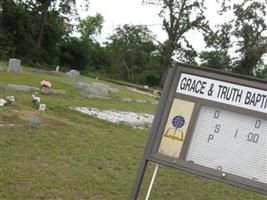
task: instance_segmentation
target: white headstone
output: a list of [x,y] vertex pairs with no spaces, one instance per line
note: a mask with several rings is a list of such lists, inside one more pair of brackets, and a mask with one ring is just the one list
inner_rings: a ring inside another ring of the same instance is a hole
[[56,72],[59,72],[60,66],[56,66]]
[[40,112],[44,112],[46,108],[46,104],[40,104],[39,106],[39,110]]
[[21,61],[22,60],[16,59],[9,59],[9,64],[8,71],[11,72],[20,73],[22,72]]
[[6,100],[2,99],[0,99],[0,105],[1,107],[5,105],[7,102]]

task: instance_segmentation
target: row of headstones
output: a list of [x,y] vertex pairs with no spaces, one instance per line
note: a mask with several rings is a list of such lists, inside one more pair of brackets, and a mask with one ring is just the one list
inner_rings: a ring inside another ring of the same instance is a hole
[[[13,58],[11,59],[9,59],[8,70],[10,72],[21,73],[22,71],[21,60]],[[80,72],[76,70],[71,70],[65,74],[71,77],[75,77],[80,76]],[[56,72],[59,72],[59,68],[61,67],[57,66],[56,68]],[[0,67],[0,71],[3,71],[4,69],[1,65]]]
[[[80,76],[80,72],[77,70],[73,69],[67,72],[66,73],[67,76],[72,77],[76,77]],[[56,66],[56,68],[55,72],[58,73],[59,73],[60,67],[61,66]]]

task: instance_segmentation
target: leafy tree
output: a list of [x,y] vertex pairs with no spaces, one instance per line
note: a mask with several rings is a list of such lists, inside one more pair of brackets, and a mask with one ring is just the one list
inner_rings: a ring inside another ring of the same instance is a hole
[[234,12],[236,19],[234,26],[233,35],[238,39],[237,44],[238,48],[236,52],[240,54],[241,59],[236,60],[233,67],[233,72],[239,72],[243,74],[253,75],[259,64],[262,64],[262,59],[263,55],[267,53],[267,38],[264,34],[264,31],[267,31],[267,26],[265,22],[266,18],[266,4],[251,0],[247,0],[240,4],[234,4]]
[[103,25],[104,19],[102,15],[98,13],[97,12],[96,16],[89,16],[80,22],[79,29],[81,34],[81,38],[85,41],[91,41],[95,40],[94,37],[95,36],[101,33],[101,32]]
[[36,66],[36,63],[40,63],[52,65],[58,63],[58,58],[60,51],[58,44],[60,43],[62,39],[70,33],[70,20],[74,17],[70,16],[73,9],[72,6],[75,1],[45,0],[1,0],[0,20],[1,18],[0,25],[1,32],[0,37],[1,55],[7,58],[11,56],[15,56],[23,59],[24,62]]
[[58,12],[53,11],[49,11],[47,21],[48,23],[44,32],[42,41],[43,41],[41,49],[40,47],[38,53],[38,59],[48,64],[53,64],[58,63],[58,58],[60,51],[59,45],[58,44],[65,38],[63,37],[67,35],[67,27],[65,26],[64,19],[60,16]]
[[90,59],[88,63],[88,67],[87,70],[91,70],[96,71],[94,70],[103,71],[108,70],[109,67],[107,66],[110,66],[109,56],[108,52],[106,48],[101,46],[99,43],[95,42],[94,43],[90,43],[89,47],[89,51]]
[[162,45],[162,49],[164,57],[164,66],[170,66],[172,62],[172,56],[176,53],[180,59],[185,58],[189,58],[182,61],[189,61],[190,63],[194,62],[194,58],[197,55],[193,48],[187,40],[185,34],[189,31],[194,29],[206,31],[208,25],[206,21],[205,22],[205,17],[203,13],[204,9],[203,5],[203,1],[193,0],[163,0],[163,6],[159,16],[163,18],[163,27],[167,34],[168,38]]
[[89,61],[89,52],[87,44],[75,37],[68,37],[70,38],[66,38],[60,45],[60,55],[59,59],[61,67],[62,66],[66,66],[71,69],[84,70],[87,65]]
[[132,81],[136,80],[136,75],[143,71],[148,61],[151,54],[155,49],[153,42],[153,37],[151,33],[146,26],[138,25],[123,25],[125,26],[116,28],[115,33],[109,38],[109,42],[107,44],[107,48],[110,55],[110,61],[111,65],[117,67],[112,69],[115,73],[119,75],[119,77],[127,80]]
[[212,50],[214,51],[204,51],[200,53],[201,65],[202,66],[209,67],[222,70],[226,70],[228,69],[231,62],[230,56],[229,56],[227,51],[222,51],[216,50],[218,51]]
[[1,21],[0,22],[1,35],[0,40],[1,49],[8,49],[5,53],[3,52],[1,56],[7,57],[16,55],[21,58],[22,57],[26,57],[32,54],[34,50],[34,41],[33,41],[35,30],[34,22],[32,19],[32,13],[26,9],[28,8],[22,4],[17,4],[10,0],[3,0],[1,3],[2,10],[0,14]]
[[203,66],[224,70],[228,70],[232,62],[231,58],[229,54],[229,50],[232,45],[230,38],[231,36],[230,30],[232,29],[232,25],[230,24],[224,24],[222,25],[218,25],[218,30],[214,32],[214,31],[210,30],[204,33],[204,39],[206,42],[206,46],[207,48],[211,48],[212,50],[207,51],[203,51],[200,53],[201,65]]
[[[248,0],[240,3],[235,3],[231,8],[230,1],[223,1],[222,9],[220,12],[221,15],[225,14],[229,14],[229,10],[233,12],[234,18],[223,24],[218,26],[218,30],[214,32],[212,31],[205,35],[205,40],[207,43],[207,47],[212,47],[211,51],[202,52],[200,57],[202,61],[202,65],[218,68],[220,65],[222,69],[249,75],[256,75],[260,65],[263,65],[263,57],[267,52],[267,37],[263,35],[267,27],[265,22],[266,16],[266,4],[256,1]],[[236,49],[236,55],[231,55],[229,53],[232,49]]]
[[263,71],[261,72],[261,76],[258,77],[260,77],[267,80],[267,66],[265,64],[265,67]]
[[[81,37],[79,38],[73,38],[65,42],[65,43],[62,47],[63,52],[63,57],[61,57],[61,63],[65,63],[68,66],[74,66],[74,63],[76,63],[76,68],[82,70],[86,72],[89,70],[100,70],[104,66],[108,66],[108,60],[106,52],[104,48],[100,46],[100,44],[96,41],[95,36],[101,33],[103,25],[104,19],[101,14],[98,13],[94,16],[89,16],[82,20],[78,26]],[[64,53],[68,58],[73,50],[75,53],[71,60],[67,59],[64,62]],[[67,55],[66,52],[70,52]]]
[[[27,2],[32,5],[33,9],[34,9],[41,13],[39,20],[39,29],[37,39],[37,47],[41,47],[43,43],[43,39],[44,33],[49,23],[48,22],[48,13],[51,12],[57,12],[60,16],[64,18],[64,23],[70,25],[70,21],[74,18],[78,18],[78,16],[76,6],[76,0],[28,0]],[[86,0],[82,2],[84,2],[87,7],[89,2],[90,1]]]
[[265,79],[267,80],[267,64],[265,64],[262,69],[257,70],[256,72],[256,76],[260,78]]

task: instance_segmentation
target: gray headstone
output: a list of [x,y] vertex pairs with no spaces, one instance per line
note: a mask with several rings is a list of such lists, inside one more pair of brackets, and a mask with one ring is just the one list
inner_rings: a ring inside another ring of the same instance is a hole
[[106,97],[103,99],[107,99],[109,92],[118,92],[118,90],[114,88],[111,89],[110,86],[105,84],[101,83],[94,82],[90,84],[81,82],[76,82],[73,86],[78,89],[80,89],[84,92],[80,93],[82,94],[82,96],[89,98],[101,98]]
[[86,90],[88,86],[89,88],[90,84],[85,83],[78,81],[80,82],[76,82],[73,86],[78,89],[81,89]]
[[66,94],[66,90],[56,89],[49,88],[45,87],[41,87],[43,88],[40,88],[40,92],[44,94],[50,94],[61,95],[65,95]]
[[40,123],[40,121],[39,117],[35,116],[32,116],[30,120],[30,124],[33,125]]
[[52,93],[52,89],[51,88],[43,87],[41,89],[40,87],[40,92],[44,94],[51,94]]
[[144,104],[148,102],[145,100],[136,100],[136,103]]
[[65,95],[66,94],[66,90],[56,89],[52,89],[52,94],[61,95]]
[[117,93],[119,90],[116,88],[109,88],[109,92],[113,93]]
[[80,76],[80,72],[76,70],[69,70],[71,71],[67,72],[67,75],[70,77],[76,77]]
[[126,98],[120,98],[120,101],[130,103],[134,102],[133,101],[133,99],[125,97]]
[[9,63],[8,70],[10,72],[20,73],[22,72],[21,61],[22,60],[16,59],[9,59]]
[[98,96],[104,96],[104,97],[108,96],[109,90],[109,86],[101,83],[94,83],[96,82],[93,83],[88,85],[87,89],[86,87],[86,92],[88,92],[90,94]]
[[101,96],[88,93],[84,91],[85,92],[81,92],[81,95],[89,99],[97,98],[98,99],[110,99],[110,97],[105,96]]
[[24,85],[9,84],[8,83],[5,87],[5,89],[9,90],[13,90],[23,92],[30,92],[32,89],[32,87]]

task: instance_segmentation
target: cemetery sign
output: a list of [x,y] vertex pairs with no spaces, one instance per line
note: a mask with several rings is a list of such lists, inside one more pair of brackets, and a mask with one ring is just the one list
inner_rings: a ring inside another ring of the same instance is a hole
[[151,128],[151,133],[137,175],[131,199],[136,199],[138,194],[148,161],[170,166],[230,184],[262,193],[267,195],[267,82],[264,80],[256,79],[245,76],[213,70],[206,68],[196,67],[182,64],[178,64],[178,66],[170,70],[167,81],[165,83],[158,110]]

